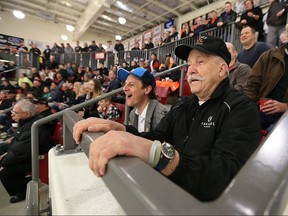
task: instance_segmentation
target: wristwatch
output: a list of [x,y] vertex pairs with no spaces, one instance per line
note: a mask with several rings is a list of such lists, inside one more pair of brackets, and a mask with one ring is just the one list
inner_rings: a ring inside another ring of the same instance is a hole
[[161,152],[160,159],[156,166],[154,168],[159,171],[162,171],[175,156],[175,151],[174,147],[170,143],[164,142],[161,145]]

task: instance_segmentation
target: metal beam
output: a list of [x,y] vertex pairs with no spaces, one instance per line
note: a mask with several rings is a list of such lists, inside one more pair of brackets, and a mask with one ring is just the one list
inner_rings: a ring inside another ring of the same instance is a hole
[[94,22],[102,15],[104,11],[108,9],[114,1],[112,0],[91,0],[89,3],[89,4],[83,13],[83,14],[77,23],[78,24],[76,27],[73,36],[74,34],[74,40],[75,40],[79,39]]
[[161,8],[163,8],[163,9],[168,11],[178,16],[182,16],[184,14],[182,14],[178,12],[177,12],[175,8],[168,7],[167,5],[160,2],[156,0],[149,0],[150,3],[155,5]]

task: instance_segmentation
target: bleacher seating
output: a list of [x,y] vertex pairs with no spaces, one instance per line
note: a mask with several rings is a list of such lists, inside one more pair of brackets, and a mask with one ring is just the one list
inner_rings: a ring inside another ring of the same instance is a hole
[[163,104],[167,104],[167,100],[169,93],[169,87],[163,87],[157,86],[159,87],[155,87],[155,94],[157,98],[158,101]]
[[124,123],[125,117],[125,104],[118,103],[114,102],[111,102],[112,104],[120,110],[121,114],[121,115],[120,119],[115,120],[115,121],[120,123]]

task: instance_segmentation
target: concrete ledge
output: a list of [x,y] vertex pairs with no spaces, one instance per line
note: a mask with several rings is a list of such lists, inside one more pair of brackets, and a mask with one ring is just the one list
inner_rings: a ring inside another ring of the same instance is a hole
[[53,148],[49,152],[49,196],[51,197],[52,207],[52,214],[55,215],[124,215],[125,213],[104,183],[102,179],[95,176],[88,166],[88,159],[83,152],[72,154],[55,155]]

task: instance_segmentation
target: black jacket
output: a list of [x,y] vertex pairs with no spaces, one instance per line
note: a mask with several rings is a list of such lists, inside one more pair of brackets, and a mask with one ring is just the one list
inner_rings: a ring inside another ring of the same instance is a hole
[[[197,95],[193,95],[180,100],[160,122],[153,131],[145,133],[141,133],[141,136],[153,140],[167,141],[173,145],[180,155],[180,160],[179,165],[169,178],[174,182],[197,198],[203,201],[209,201],[217,198],[225,189],[234,177],[258,146],[261,138],[259,115],[257,107],[248,97],[229,86],[229,79],[227,78],[219,85],[209,99],[199,107]],[[138,134],[131,126],[126,126],[127,131]]]
[[[2,159],[0,163],[0,167],[8,167],[21,164],[27,163],[31,163],[31,127],[34,122],[43,116],[34,116],[24,120],[19,121],[19,128],[14,134],[14,139],[8,148],[7,155]],[[52,136],[49,130],[44,126],[39,127],[39,154],[47,153],[53,146]]]

